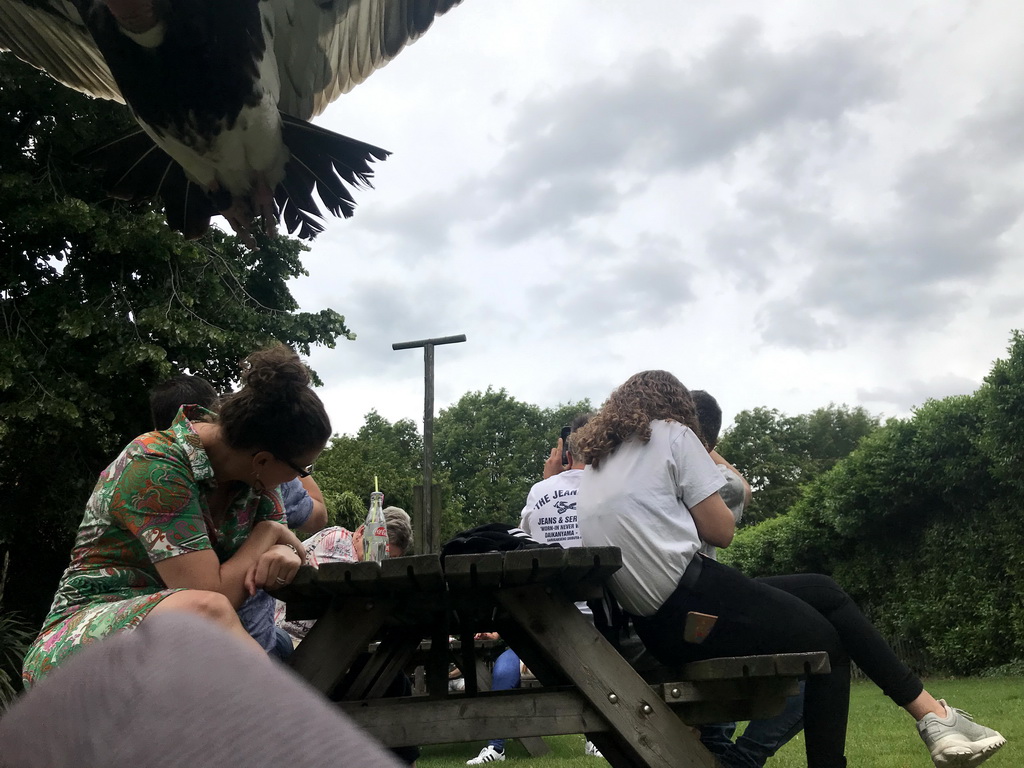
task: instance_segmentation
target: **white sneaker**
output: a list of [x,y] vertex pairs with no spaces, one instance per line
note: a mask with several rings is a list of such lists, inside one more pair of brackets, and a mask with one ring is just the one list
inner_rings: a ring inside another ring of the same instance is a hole
[[503,761],[506,759],[504,751],[499,751],[491,745],[486,745],[480,752],[478,756],[467,761],[466,765],[477,765],[497,761]]
[[603,754],[601,752],[594,743],[589,740],[586,740],[585,747],[585,755],[594,757],[603,758]]
[[948,706],[944,700],[939,700],[948,713],[943,719],[934,714],[929,713],[917,723],[918,730],[930,752],[934,764],[940,768],[974,766],[983,762],[1006,743],[1005,738],[996,731],[976,723],[968,713]]

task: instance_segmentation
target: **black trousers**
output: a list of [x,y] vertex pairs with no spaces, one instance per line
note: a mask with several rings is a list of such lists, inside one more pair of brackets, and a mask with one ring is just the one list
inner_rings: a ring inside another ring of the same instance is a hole
[[[633,617],[634,626],[646,646],[662,663],[676,665],[702,659],[738,655],[825,651],[829,654],[832,671],[826,675],[811,675],[806,683],[804,717],[808,768],[838,768],[846,765],[844,754],[849,703],[851,657],[896,704],[903,706],[918,696],[924,688],[920,680],[903,664],[847,594],[829,577],[810,574],[749,579],[738,571],[706,558],[699,576],[690,588],[679,587],[652,617]],[[702,644],[690,644],[682,638],[687,615],[690,610],[714,615],[719,618]]]

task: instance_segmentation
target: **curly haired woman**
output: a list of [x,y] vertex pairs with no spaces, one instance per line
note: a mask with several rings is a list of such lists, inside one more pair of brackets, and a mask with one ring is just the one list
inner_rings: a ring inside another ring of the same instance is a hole
[[[586,546],[612,545],[621,548],[623,567],[611,579],[611,591],[630,615],[645,646],[663,663],[673,665],[706,658],[738,655],[828,651],[832,673],[810,676],[806,684],[804,717],[808,768],[839,768],[844,766],[851,658],[897,704],[913,716],[936,766],[978,765],[1006,742],[999,733],[974,723],[966,714],[935,699],[896,655],[842,589],[828,577],[810,574],[751,579],[733,569],[697,554],[702,540],[717,547],[728,547],[734,534],[734,518],[717,492],[723,481],[699,435],[694,405],[686,387],[666,371],[646,371],[636,374],[614,391],[597,415],[577,434],[576,445],[588,463],[578,495],[581,532]],[[699,644],[684,640],[684,628],[690,611],[718,616],[709,634]]]
[[243,388],[219,401],[219,416],[197,406],[184,406],[168,430],[147,433],[133,440],[101,474],[87,505],[70,560],[42,629],[26,655],[22,674],[27,687],[86,645],[111,634],[135,628],[150,616],[172,611],[199,614],[216,623],[260,653],[264,652],[243,628],[236,613],[243,600],[260,587],[290,583],[302,562],[303,546],[286,526],[276,486],[307,474],[332,433],[323,404],[310,387],[309,372],[292,350],[281,344],[249,355],[242,371]]

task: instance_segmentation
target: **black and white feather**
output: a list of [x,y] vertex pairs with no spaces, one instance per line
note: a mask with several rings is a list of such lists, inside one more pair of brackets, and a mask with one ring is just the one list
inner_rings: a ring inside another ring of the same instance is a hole
[[289,231],[310,239],[324,229],[317,196],[333,215],[348,217],[353,211],[352,188],[370,183],[372,161],[386,158],[386,150],[313,126],[307,121],[392,59],[460,0],[0,0],[0,46],[70,87],[91,95],[128,104],[141,128],[89,150],[84,158],[104,169],[109,193],[124,200],[161,199],[171,226],[194,238],[206,230],[213,215],[223,214],[235,230],[247,238],[254,219],[281,220]]

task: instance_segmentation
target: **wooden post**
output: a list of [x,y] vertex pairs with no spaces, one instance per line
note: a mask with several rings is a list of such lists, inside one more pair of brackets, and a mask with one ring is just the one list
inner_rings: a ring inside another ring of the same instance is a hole
[[416,528],[423,533],[417,549],[421,553],[438,552],[440,547],[440,506],[436,505],[437,520],[435,517],[435,501],[432,480],[433,428],[434,394],[434,349],[435,345],[466,342],[465,333],[460,335],[396,343],[392,345],[393,350],[400,350],[423,347],[424,351],[424,414],[423,443],[424,447],[422,509],[423,523]]

